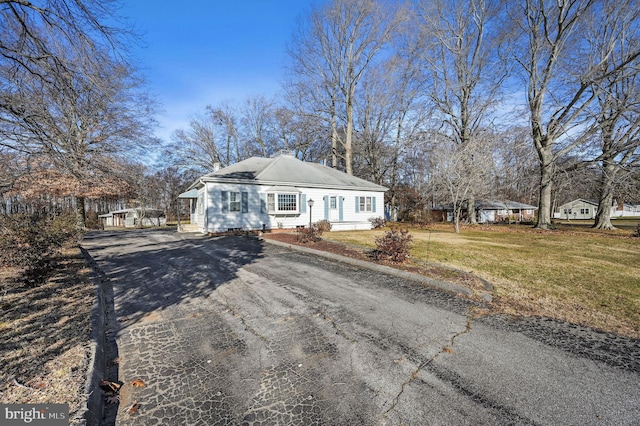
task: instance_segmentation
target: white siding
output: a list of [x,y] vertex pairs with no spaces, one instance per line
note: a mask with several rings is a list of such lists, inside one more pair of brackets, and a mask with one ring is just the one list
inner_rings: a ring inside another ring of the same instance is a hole
[[597,211],[597,206],[593,205],[582,200],[575,200],[559,207],[558,210],[554,214],[554,218],[563,219],[594,219]]
[[[230,184],[207,183],[206,199],[207,215],[206,232],[222,232],[235,228],[250,230],[288,228],[308,225],[310,220],[314,222],[325,219],[325,197],[337,196],[337,208],[340,203],[339,198],[342,197],[342,222],[367,222],[371,217],[384,217],[384,192],[352,191],[312,188],[298,188],[301,192],[298,197],[298,212],[286,214],[270,214],[261,212],[261,197],[266,198],[270,186]],[[237,212],[223,212],[222,205],[222,191],[233,192],[248,192],[248,209],[247,213]],[[356,211],[356,197],[370,197],[375,198],[375,211]],[[311,212],[307,204],[304,208],[300,205],[302,200],[308,202],[311,198],[314,202]]]

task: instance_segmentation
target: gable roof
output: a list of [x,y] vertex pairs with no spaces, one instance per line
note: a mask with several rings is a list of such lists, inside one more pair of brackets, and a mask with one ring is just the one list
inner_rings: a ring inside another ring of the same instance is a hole
[[247,183],[291,187],[305,187],[339,189],[365,190],[372,191],[386,191],[387,188],[347,174],[338,170],[319,164],[302,161],[291,155],[280,155],[272,158],[253,157],[214,172],[205,175],[192,185],[191,188],[198,187],[204,182]]
[[598,202],[597,201],[580,198],[573,200],[563,204],[558,207],[560,209],[565,207],[563,206],[567,206],[576,203],[582,202],[596,207],[598,206]]

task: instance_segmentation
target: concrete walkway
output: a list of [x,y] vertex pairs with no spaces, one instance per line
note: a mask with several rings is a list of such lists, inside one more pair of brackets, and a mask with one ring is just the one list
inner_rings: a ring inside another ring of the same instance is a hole
[[87,234],[83,244],[102,271],[105,290],[114,294],[107,334],[113,342],[110,379],[123,382],[119,403],[111,406],[102,424],[223,425],[288,425],[561,424],[636,424],[640,414],[640,342],[541,318],[515,320],[505,317],[481,317],[483,306],[402,277],[243,237],[210,238],[154,230]]

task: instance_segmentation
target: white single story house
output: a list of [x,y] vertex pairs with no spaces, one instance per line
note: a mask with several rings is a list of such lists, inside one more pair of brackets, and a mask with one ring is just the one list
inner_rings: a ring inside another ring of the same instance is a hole
[[166,226],[166,216],[163,210],[155,209],[150,209],[130,208],[113,211],[106,214],[102,214],[98,216],[101,224],[104,227],[127,227],[127,228],[140,226],[140,219],[142,216],[142,226],[146,227],[153,226]]
[[213,233],[235,230],[267,230],[305,226],[323,219],[332,223],[332,230],[348,230],[371,229],[370,218],[384,216],[384,193],[387,188],[347,174],[320,164],[301,161],[288,153],[271,158],[253,157],[203,176],[196,181],[179,198],[191,198],[191,213],[190,222],[197,225],[198,232]]
[[[554,218],[559,219],[582,219],[591,220],[595,219],[598,207],[598,201],[590,200],[580,198],[564,204],[555,209]],[[615,199],[612,204],[610,218],[640,216],[640,205],[636,205],[618,202]]]
[[587,200],[580,198],[564,204],[556,208],[554,214],[554,218],[559,219],[571,219],[594,220],[596,215],[598,206],[598,201]]

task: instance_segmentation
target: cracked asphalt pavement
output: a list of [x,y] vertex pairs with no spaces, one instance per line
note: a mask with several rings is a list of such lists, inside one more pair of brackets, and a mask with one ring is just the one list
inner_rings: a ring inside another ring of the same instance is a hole
[[[108,404],[103,424],[134,425],[462,425],[466,424],[569,425],[628,425],[640,423],[640,342],[553,320],[541,318],[520,319],[482,315],[482,305],[418,283],[246,237],[205,237],[162,230],[138,230],[88,233],[81,244],[95,260],[110,307],[106,316],[111,366],[108,379],[122,382],[119,404]],[[138,378],[145,386],[131,386]]]

